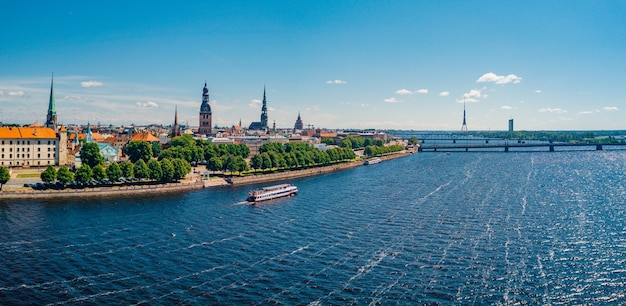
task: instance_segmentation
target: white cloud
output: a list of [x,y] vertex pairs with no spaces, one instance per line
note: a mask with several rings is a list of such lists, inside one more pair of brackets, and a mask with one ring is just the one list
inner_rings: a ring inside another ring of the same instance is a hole
[[259,107],[262,103],[263,102],[259,99],[253,99],[253,101],[252,99],[248,105],[251,107],[255,108],[259,108]]
[[9,91],[8,94],[10,96],[17,97],[21,97],[26,95],[26,93],[24,91],[20,90],[18,91]]
[[319,111],[319,106],[317,105],[316,105],[309,107],[305,108],[306,111]]
[[421,94],[426,94],[428,93],[428,89],[418,89],[416,92],[416,93]]
[[473,89],[469,91],[471,92],[465,93],[464,93],[463,97],[467,99],[468,98],[479,98],[481,97],[481,93],[482,89]]
[[402,101],[398,100],[394,97],[390,98],[384,99],[384,102],[389,103],[397,103]]
[[447,91],[443,91],[439,93],[439,96],[448,96],[451,94]]
[[493,82],[496,84],[507,84],[512,82],[515,83],[520,83],[522,79],[522,78],[517,76],[514,74],[510,74],[506,76],[499,76],[494,73],[490,72],[481,76],[477,81],[478,82]]
[[620,110],[616,107],[612,106],[607,106],[603,108],[603,110],[608,111],[618,111]]
[[566,113],[567,111],[560,108],[541,108],[543,109],[538,109],[538,112],[545,113]]
[[592,111],[582,111],[577,114],[584,115],[591,114],[594,112]]
[[335,80],[330,80],[326,81],[326,84],[338,84],[340,85],[347,84],[347,82],[343,80],[338,80],[339,79]]
[[399,95],[408,95],[413,94],[413,92],[409,90],[405,89],[399,89],[401,90],[397,90],[395,93]]
[[542,91],[538,89],[536,90],[533,91],[533,92],[538,94],[542,93]]
[[510,110],[514,108],[512,107],[507,105],[503,105],[502,107],[501,105],[501,109]]
[[84,81],[82,82],[81,83],[81,87],[85,88],[94,87],[99,87],[105,85],[101,82],[97,81]]
[[157,108],[158,106],[158,104],[154,102],[150,101],[146,102],[137,102],[136,105],[142,107],[153,108]]
[[0,96],[3,96],[4,94],[4,93],[1,89],[0,91]]

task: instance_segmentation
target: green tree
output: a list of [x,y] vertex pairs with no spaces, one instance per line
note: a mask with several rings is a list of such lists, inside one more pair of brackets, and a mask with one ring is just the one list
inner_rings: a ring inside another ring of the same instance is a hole
[[124,161],[120,163],[119,166],[122,172],[122,176],[128,178],[135,177],[134,172],[134,164],[129,161]]
[[220,157],[214,156],[215,157],[211,157],[207,162],[206,168],[210,171],[217,171],[222,170],[223,166],[223,161]]
[[126,145],[125,150],[131,162],[134,163],[141,159],[145,162],[149,161],[153,157],[152,146],[149,142],[143,141],[132,141]]
[[186,134],[184,135],[175,137],[169,142],[170,147],[185,147],[189,148],[194,147],[196,146],[196,142],[191,135]]
[[82,163],[88,165],[92,168],[98,165],[104,164],[105,160],[103,156],[101,155],[99,147],[96,143],[83,143],[80,150],[80,154]]
[[413,145],[417,145],[418,144],[418,140],[416,136],[412,136],[409,140],[409,144]]
[[147,166],[149,170],[148,172],[149,174],[149,178],[153,180],[161,180],[163,174],[161,166],[159,162],[160,161],[154,160],[156,159],[152,159],[148,161]]
[[139,159],[134,165],[134,174],[136,178],[142,179],[146,178],[150,178],[150,171],[147,165],[143,160],[144,159]]
[[57,180],[62,183],[65,184],[69,183],[73,181],[74,181],[74,174],[71,172],[69,170],[67,166],[63,166],[61,167],[60,167],[57,173]]
[[10,174],[8,169],[4,167],[0,167],[0,190],[2,189],[2,185],[6,184],[10,179]]
[[52,166],[48,166],[45,171],[43,171],[40,175],[41,180],[44,182],[48,183],[56,181],[57,173],[56,169]]
[[155,141],[151,143],[152,150],[153,156],[153,157],[157,158],[163,149],[162,145],[159,142]]
[[174,180],[179,180],[185,177],[191,170],[191,165],[186,161],[178,158],[171,161],[174,167],[175,172],[174,176]]
[[267,152],[265,153],[260,154],[263,160],[262,164],[261,165],[261,169],[265,170],[266,169],[271,169],[273,165],[272,166],[272,161],[270,156]]
[[106,172],[106,174],[108,178],[112,180],[116,180],[122,177],[123,173],[120,167],[117,163],[112,163],[107,167]]
[[263,158],[258,154],[253,156],[252,157],[250,160],[250,164],[251,168],[256,169],[262,169]]
[[174,166],[170,160],[171,159],[164,159],[160,161],[160,163],[162,174],[160,180],[166,182],[172,181],[174,179],[175,175],[175,171]]
[[86,182],[91,180],[93,175],[93,174],[92,170],[90,166],[84,163],[81,167],[76,170],[75,175],[75,180],[78,182]]
[[92,175],[93,179],[100,181],[106,178],[106,173],[104,167],[101,165],[96,165],[96,166],[92,168]]

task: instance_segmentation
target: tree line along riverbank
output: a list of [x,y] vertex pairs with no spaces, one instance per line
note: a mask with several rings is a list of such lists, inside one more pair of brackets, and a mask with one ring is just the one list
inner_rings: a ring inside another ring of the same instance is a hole
[[[85,143],[81,148],[82,166],[72,171],[65,165],[59,168],[49,167],[39,175],[43,183],[27,184],[22,188],[5,189],[1,194],[32,196],[43,193],[50,194],[107,194],[113,192],[142,192],[201,188],[213,186],[234,185],[281,180],[331,172],[354,167],[360,164],[353,148],[368,144],[363,150],[366,155],[400,156],[405,147],[395,144],[385,146],[381,143],[350,137],[342,142],[342,146],[335,146],[322,151],[307,143],[266,143],[259,149],[259,153],[246,160],[250,150],[244,145],[214,145],[207,141],[197,140],[186,135],[173,138],[166,149],[155,149],[156,145],[141,141],[132,141],[126,148],[129,161],[109,163],[106,167],[103,159],[94,143]],[[199,160],[205,160],[207,172],[193,170],[191,174],[191,164],[197,165]],[[208,171],[218,172],[222,178],[213,178],[207,181]]]

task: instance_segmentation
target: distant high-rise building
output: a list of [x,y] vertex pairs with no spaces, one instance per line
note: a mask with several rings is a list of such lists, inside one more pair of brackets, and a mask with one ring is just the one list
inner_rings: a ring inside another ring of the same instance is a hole
[[206,82],[203,90],[202,102],[199,115],[199,125],[198,134],[205,135],[211,135],[211,122],[212,116],[211,109],[209,103],[209,97],[208,88]]
[[509,132],[513,132],[514,130],[514,121],[513,119],[509,119],[508,124],[508,128]]
[[57,126],[57,115],[56,111],[54,93],[53,82],[53,78],[52,76],[51,86],[47,116],[46,122],[45,126],[52,129],[56,132]]
[[461,130],[462,131],[463,131],[467,132],[468,130],[468,129],[466,121],[466,114],[465,105],[465,101],[464,99],[464,103],[463,120]]
[[297,119],[294,126],[294,132],[298,130],[303,130],[303,124],[299,111]]

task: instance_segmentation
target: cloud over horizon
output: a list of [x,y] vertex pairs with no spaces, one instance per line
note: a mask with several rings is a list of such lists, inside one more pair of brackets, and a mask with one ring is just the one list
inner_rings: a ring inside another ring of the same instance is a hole
[[104,83],[97,81],[84,81],[82,82],[81,83],[81,87],[85,88],[96,87],[100,87],[104,85]]
[[490,72],[481,76],[476,82],[480,83],[483,82],[492,82],[496,84],[507,84],[512,82],[512,83],[516,84],[521,82],[522,78],[514,74],[510,74],[506,76],[499,76],[494,73]]
[[567,111],[563,109],[559,108],[542,108],[537,110],[539,111],[537,112],[544,113],[566,113]]
[[137,102],[136,105],[142,107],[153,108],[157,108],[158,106],[159,105],[155,102],[149,101],[145,102]]
[[402,101],[398,100],[394,97],[390,98],[384,99],[384,102],[389,103],[398,103]]
[[326,84],[331,84],[342,85],[347,84],[347,82],[343,80],[335,79],[337,80],[330,80],[326,81]]

